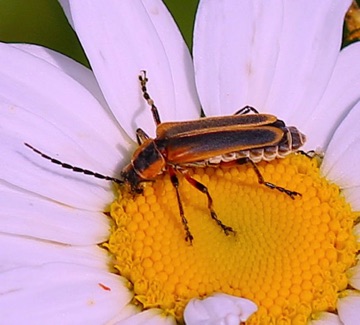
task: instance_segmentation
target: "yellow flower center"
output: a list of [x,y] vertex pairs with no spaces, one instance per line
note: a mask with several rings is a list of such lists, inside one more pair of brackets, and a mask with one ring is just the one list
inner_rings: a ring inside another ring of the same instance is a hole
[[165,313],[174,315],[181,322],[185,305],[192,298],[205,296],[215,292],[221,292],[250,299],[259,306],[259,310],[248,320],[247,324],[304,324],[319,311],[335,311],[338,297],[348,284],[346,270],[356,264],[357,243],[352,231],[356,217],[341,195],[338,187],[327,182],[320,174],[317,160],[296,153],[285,159],[279,159],[270,163],[262,162],[257,165],[265,180],[302,194],[294,199],[285,194],[259,184],[252,167],[244,165],[227,169],[218,168],[190,169],[190,175],[207,186],[214,203],[214,208],[221,222],[235,230],[236,234],[225,235],[222,229],[211,219],[206,196],[188,183],[183,177],[179,175],[181,199],[190,230],[194,238],[192,245],[185,241],[185,232],[181,220],[175,191],[167,175],[145,185],[143,195],[129,194],[127,187],[120,187],[119,197],[111,206],[110,214],[114,221],[110,238],[106,246],[114,257],[114,266],[120,274],[128,279],[134,292],[134,302],[145,308],[160,307]]

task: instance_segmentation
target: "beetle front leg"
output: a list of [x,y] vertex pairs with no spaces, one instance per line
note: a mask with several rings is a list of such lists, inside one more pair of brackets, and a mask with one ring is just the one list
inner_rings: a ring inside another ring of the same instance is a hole
[[148,81],[148,79],[146,75],[146,71],[144,70],[143,70],[141,75],[139,75],[139,79],[141,87],[141,92],[142,90],[143,97],[151,108],[152,115],[156,125],[159,125],[161,122],[159,113],[157,108],[154,103],[154,101],[150,96],[147,89],[146,85]]
[[190,242],[192,245],[193,237],[188,226],[188,222],[185,216],[183,206],[180,198],[179,189],[179,181],[175,171],[172,167],[169,167],[170,180],[175,189],[179,208],[180,216],[186,233],[185,240]]
[[147,132],[144,131],[140,128],[139,127],[136,131],[136,136],[138,144],[139,145],[143,144],[148,138],[149,140],[149,136],[145,133]]
[[180,170],[180,171],[184,176],[187,181],[194,187],[198,190],[206,195],[208,200],[208,208],[210,211],[211,217],[222,229],[227,236],[231,232],[235,235],[235,231],[230,227],[222,223],[222,222],[218,217],[216,213],[213,208],[213,201],[206,186],[196,180],[189,175],[186,170]]

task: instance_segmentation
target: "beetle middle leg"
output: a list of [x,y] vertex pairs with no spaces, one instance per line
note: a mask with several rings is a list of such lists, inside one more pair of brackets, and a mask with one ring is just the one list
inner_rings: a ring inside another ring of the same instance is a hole
[[210,211],[211,218],[220,226],[226,235],[229,235],[230,232],[235,234],[235,232],[231,227],[227,226],[224,224],[222,222],[218,217],[216,213],[213,208],[213,201],[206,186],[201,183],[193,178],[188,174],[186,170],[180,170],[180,171],[184,176],[187,181],[194,187],[198,190],[206,195],[208,200],[208,208]]
[[256,113],[254,114],[259,114],[259,112],[253,107],[248,105],[244,107],[234,113],[234,115],[245,115],[250,113],[251,112]]

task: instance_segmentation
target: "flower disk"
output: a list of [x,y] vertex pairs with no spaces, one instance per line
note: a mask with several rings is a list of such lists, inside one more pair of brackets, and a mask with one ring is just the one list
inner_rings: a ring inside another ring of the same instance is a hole
[[336,311],[337,296],[349,286],[345,271],[355,265],[357,246],[353,230],[356,217],[340,194],[339,188],[320,176],[318,161],[299,154],[294,154],[287,158],[269,163],[263,162],[257,165],[265,180],[302,194],[294,199],[284,194],[260,184],[251,166],[242,166],[226,169],[219,168],[191,169],[190,175],[207,186],[214,203],[214,208],[219,218],[224,224],[233,228],[236,233],[227,236],[211,217],[205,195],[193,187],[179,175],[180,195],[190,230],[194,238],[192,245],[185,241],[185,231],[179,215],[179,210],[175,191],[167,175],[145,185],[143,195],[129,194],[127,187],[120,187],[119,198],[112,204],[110,213],[114,221],[109,242],[105,244],[114,257],[114,266],[120,274],[129,280],[133,288],[136,303],[145,308],[160,307],[168,314],[172,314],[181,322],[186,304],[193,297],[203,297],[215,292],[221,292],[250,299],[260,307],[246,324],[269,324],[283,320],[285,324],[305,324],[320,311]]

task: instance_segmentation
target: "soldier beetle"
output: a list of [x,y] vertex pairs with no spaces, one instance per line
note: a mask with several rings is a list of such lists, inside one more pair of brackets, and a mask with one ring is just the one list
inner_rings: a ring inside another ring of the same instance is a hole
[[193,239],[184,211],[180,196],[178,174],[182,174],[191,185],[206,195],[211,218],[218,224],[226,235],[235,232],[232,228],[222,223],[213,208],[213,201],[206,186],[190,176],[188,172],[188,167],[229,167],[241,164],[249,163],[254,170],[260,184],[284,193],[293,199],[300,194],[266,181],[255,164],[263,160],[268,161],[283,157],[298,150],[306,140],[305,136],[295,127],[286,125],[274,115],[266,114],[259,114],[257,110],[250,106],[244,107],[233,115],[216,117],[207,117],[192,121],[176,122],[161,122],[158,110],[148,92],[146,85],[148,81],[145,70],[139,77],[142,94],[150,107],[156,126],[156,138],[152,139],[140,128],[136,130],[136,135],[139,146],[135,151],[129,164],[123,168],[118,178],[107,176],[62,162],[43,153],[26,142],[25,145],[41,156],[64,168],[120,184],[128,184],[133,193],[142,193],[142,183],[155,180],[157,176],[167,172],[176,192],[180,215],[185,232],[185,239],[191,243]]

